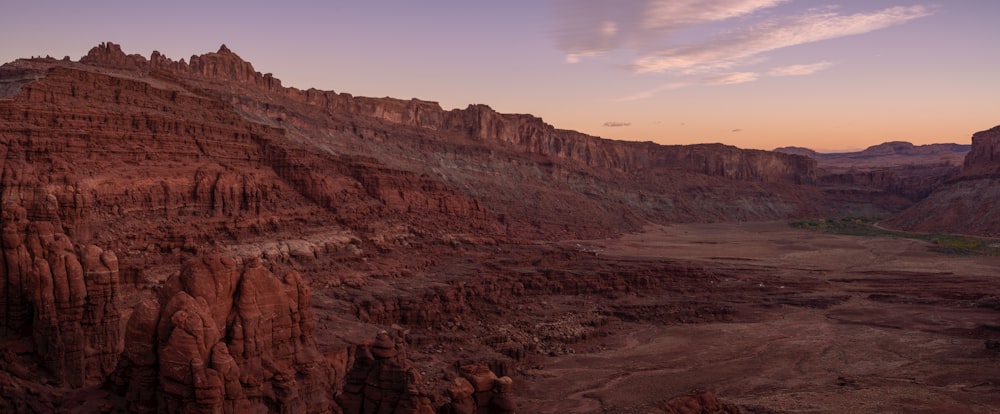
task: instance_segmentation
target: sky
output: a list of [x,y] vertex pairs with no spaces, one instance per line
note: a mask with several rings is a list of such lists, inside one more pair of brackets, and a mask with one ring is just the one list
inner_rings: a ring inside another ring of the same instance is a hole
[[147,56],[155,49],[175,60],[214,51],[223,43],[263,73],[272,73],[287,86],[348,92],[354,95],[438,101],[446,110],[481,103],[505,113],[530,113],[559,128],[576,130],[605,138],[674,144],[721,143],[760,150],[795,145],[823,151],[851,151],[888,141],[908,141],[918,144],[951,142],[969,143],[972,133],[1000,124],[1000,0],[518,0],[220,1],[98,1],[0,0],[0,62],[35,56],[77,59],[105,40],[120,44],[125,52]]

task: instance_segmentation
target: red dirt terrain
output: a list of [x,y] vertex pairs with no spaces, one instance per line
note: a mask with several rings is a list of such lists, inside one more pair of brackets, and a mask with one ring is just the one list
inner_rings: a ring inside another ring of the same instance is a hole
[[706,412],[987,412],[996,402],[992,383],[997,303],[990,259],[941,257],[914,241],[826,236],[790,229],[781,219],[874,213],[885,214],[914,204],[922,187],[904,179],[888,193],[882,180],[854,181],[850,190],[832,188],[813,159],[803,156],[712,145],[672,146],[608,140],[554,128],[534,116],[497,113],[482,104],[444,112],[437,104],[285,87],[226,48],[177,62],[155,52],[147,59],[105,42],[77,61],[27,58],[0,66],[0,251],[0,412],[296,412],[319,413]]

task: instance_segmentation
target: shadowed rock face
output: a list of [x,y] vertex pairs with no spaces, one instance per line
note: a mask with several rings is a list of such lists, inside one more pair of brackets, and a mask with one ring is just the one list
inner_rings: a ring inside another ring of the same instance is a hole
[[423,379],[419,371],[407,357],[405,348],[400,337],[393,338],[383,330],[370,345],[362,346],[358,349],[353,366],[346,376],[343,391],[338,400],[345,413],[365,413],[369,412],[411,414],[434,414],[434,410],[423,386]]
[[26,336],[31,338],[41,364],[61,382],[70,387],[98,384],[109,374],[122,349],[121,314],[118,303],[119,287],[119,264],[115,254],[92,245],[74,245],[73,240],[66,235],[60,220],[58,201],[52,194],[45,194],[36,182],[22,182],[14,188],[35,190],[33,196],[17,199],[24,195],[14,191],[5,191],[2,196],[2,241],[3,255],[0,259],[0,267],[4,274],[4,283],[0,284],[0,332],[4,336]]

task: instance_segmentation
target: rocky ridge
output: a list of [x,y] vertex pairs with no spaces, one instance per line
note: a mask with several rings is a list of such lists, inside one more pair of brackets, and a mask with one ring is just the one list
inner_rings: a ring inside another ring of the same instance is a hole
[[722,145],[665,146],[655,144],[605,140],[572,131],[560,130],[531,115],[501,114],[484,105],[470,105],[467,109],[444,111],[437,103],[413,99],[408,101],[389,98],[368,98],[312,89],[305,91],[284,87],[273,75],[256,72],[252,66],[223,45],[217,52],[191,56],[190,63],[172,60],[155,51],[148,60],[139,55],[126,55],[119,45],[108,42],[94,48],[79,62],[91,65],[142,71],[164,70],[179,75],[188,75],[216,82],[235,82],[284,95],[288,98],[313,105],[322,111],[430,130],[439,133],[459,133],[473,139],[513,146],[524,152],[577,161],[588,167],[634,172],[652,168],[672,168],[745,181],[785,181],[797,183],[808,182],[812,177],[814,164],[805,159],[767,151],[744,150]]
[[[808,159],[763,151],[743,150],[722,145],[666,146],[649,143],[613,141],[557,129],[530,115],[499,114],[485,105],[470,105],[467,109],[444,111],[435,102],[361,97],[327,91],[284,88],[273,76],[252,71],[252,66],[224,46],[217,52],[192,57],[189,64],[171,61],[155,53],[151,59],[132,62],[129,70],[153,73],[168,72],[203,91],[233,104],[247,119],[289,131],[289,135],[317,151],[362,154],[425,175],[461,191],[503,219],[502,228],[539,235],[594,221],[594,228],[574,230],[592,233],[599,228],[635,228],[643,220],[716,220],[722,217],[765,218],[807,213],[816,207],[805,205],[799,198],[809,198],[807,184],[814,180],[814,163]],[[90,52],[87,62],[119,69],[126,60],[118,45],[104,43]],[[578,209],[591,220],[566,222],[564,213],[551,214],[551,209],[539,209],[537,205],[561,204],[557,199],[568,200],[566,208]],[[507,199],[511,180],[545,189]],[[690,198],[678,193],[692,190],[678,184],[687,180],[710,202],[688,205]],[[729,211],[724,205],[747,204],[753,199],[761,210]],[[750,186],[732,186],[733,180],[749,182]],[[748,199],[746,203],[728,203],[735,198]],[[675,205],[669,209],[656,209],[655,205]],[[546,193],[559,194],[555,199],[546,199]],[[631,212],[622,214],[622,202]]]

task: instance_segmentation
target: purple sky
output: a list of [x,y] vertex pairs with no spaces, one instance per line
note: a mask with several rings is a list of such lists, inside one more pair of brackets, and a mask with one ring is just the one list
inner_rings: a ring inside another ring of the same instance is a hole
[[665,1],[527,0],[488,2],[464,0],[308,1],[261,2],[27,1],[0,0],[0,62],[39,55],[77,59],[103,40],[121,44],[126,52],[148,56],[155,49],[176,60],[215,50],[223,43],[263,72],[271,72],[287,86],[324,89],[368,96],[415,97],[439,102],[447,109],[483,102],[502,112],[531,113],[558,127],[610,138],[674,144],[720,142],[747,148],[771,149],[792,144],[822,150],[853,150],[893,139],[917,143],[968,142],[972,133],[1000,124],[1000,24],[1000,1],[962,0],[935,3],[921,0],[820,1],[816,0],[673,0]]

